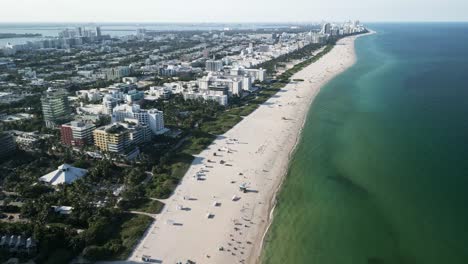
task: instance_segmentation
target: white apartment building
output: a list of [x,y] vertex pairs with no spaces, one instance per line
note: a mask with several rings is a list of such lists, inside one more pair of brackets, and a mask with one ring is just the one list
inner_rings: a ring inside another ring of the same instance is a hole
[[199,85],[198,85],[201,90],[209,90],[209,86],[227,86],[229,91],[229,95],[242,96],[242,90],[251,90],[251,81],[246,79],[242,76],[214,76],[210,74],[209,75],[199,80]]
[[163,112],[156,109],[146,110],[142,110],[139,105],[134,104],[130,105],[125,104],[117,106],[113,109],[112,118],[112,123],[122,122],[126,119],[133,119],[137,120],[139,125],[147,125],[151,130],[153,134],[157,135],[165,132],[164,121],[164,117]]
[[145,95],[145,99],[150,100],[165,99],[163,100],[169,99],[172,93],[172,89],[171,89],[167,87],[158,87],[152,86],[154,87],[150,87],[150,90],[145,92],[146,96]]
[[105,96],[104,95],[103,101],[102,103],[104,108],[104,112],[109,115],[112,115],[114,107],[116,107],[119,100],[111,95],[109,94]]
[[253,78],[254,81],[258,81],[262,82],[265,81],[266,77],[266,70],[261,68],[259,69],[247,69],[243,67],[242,67],[231,68],[230,73],[232,75],[246,75]]
[[118,66],[120,67],[110,68],[106,70],[105,69],[106,79],[109,80],[116,80],[121,79],[130,75],[130,68],[127,66]]
[[148,110],[148,114],[149,120],[148,126],[149,126],[153,133],[157,135],[165,132],[166,131],[164,123],[164,116],[163,112],[156,109],[150,109],[152,110]]
[[183,93],[183,96],[185,100],[198,100],[196,99],[209,100],[214,101],[223,106],[227,106],[228,104],[228,96],[226,95],[216,94],[212,94],[205,91],[206,92],[200,92],[188,91]]
[[206,71],[211,72],[218,72],[222,70],[223,68],[223,62],[221,61],[209,60],[207,61],[206,62]]
[[90,101],[91,102],[96,102],[102,100],[103,97],[101,93],[98,89],[93,89],[89,90],[80,90],[76,92],[76,94],[79,98]]

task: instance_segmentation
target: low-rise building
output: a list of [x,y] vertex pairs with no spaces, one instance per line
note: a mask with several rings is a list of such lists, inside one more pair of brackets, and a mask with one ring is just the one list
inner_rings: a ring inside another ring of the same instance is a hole
[[0,248],[6,250],[10,252],[24,252],[30,254],[35,253],[37,250],[37,242],[31,237],[27,238],[27,240],[24,236],[18,235],[0,235]]
[[223,94],[211,94],[205,91],[203,92],[188,91],[183,93],[183,96],[185,100],[205,100],[214,101],[223,106],[227,106],[228,104],[228,96]]
[[38,179],[41,181],[47,183],[51,185],[68,184],[70,184],[79,179],[85,176],[88,172],[87,170],[79,168],[77,168],[67,164],[64,164],[60,166],[56,170],[45,175]]
[[152,86],[149,91],[146,92],[145,100],[149,100],[147,99],[154,100],[161,99],[165,100],[169,99],[172,94],[172,90],[170,88],[166,87],[158,87]]

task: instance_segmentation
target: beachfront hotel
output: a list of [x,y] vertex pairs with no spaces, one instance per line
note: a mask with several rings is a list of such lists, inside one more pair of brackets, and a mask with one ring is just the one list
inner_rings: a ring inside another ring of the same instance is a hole
[[140,125],[137,124],[136,120],[128,119],[127,118],[125,123],[116,123],[98,128],[93,132],[94,144],[101,152],[110,153],[121,155],[130,160],[136,158],[139,154],[139,150],[137,146],[138,145],[151,141],[151,131],[148,126]]
[[130,145],[130,134],[128,130],[124,127],[118,124],[111,125],[98,128],[93,132],[94,142],[95,146],[102,151],[106,152],[117,153],[124,153],[126,148]]

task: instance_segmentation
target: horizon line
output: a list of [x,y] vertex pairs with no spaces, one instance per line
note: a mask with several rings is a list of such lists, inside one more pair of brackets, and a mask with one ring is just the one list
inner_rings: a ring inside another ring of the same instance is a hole
[[[0,24],[11,24],[34,23],[62,24],[100,24],[98,23],[107,24],[131,23],[140,24],[319,24],[325,22],[329,22],[336,23],[341,22],[354,21],[351,19],[346,20],[339,20],[341,21],[333,20],[309,21],[260,21],[256,22],[250,21],[214,21],[210,22],[190,21],[0,21]],[[430,23],[468,23],[468,20],[371,20],[367,21],[356,19],[363,23]]]

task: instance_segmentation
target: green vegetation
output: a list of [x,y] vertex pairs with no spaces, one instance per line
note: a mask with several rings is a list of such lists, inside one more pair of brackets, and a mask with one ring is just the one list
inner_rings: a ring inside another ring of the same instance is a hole
[[287,64],[285,63],[296,60],[302,60],[311,56],[312,56],[313,52],[314,52],[322,47],[322,45],[320,44],[309,44],[302,48],[291,53],[282,55],[272,60],[263,63],[257,66],[257,68],[261,68],[266,69],[269,74],[273,74],[276,72],[275,69],[277,67],[283,67]]
[[164,206],[164,204],[156,200],[154,200],[147,198],[141,198],[137,200],[136,200],[131,203],[127,201],[124,200],[119,203],[119,207],[128,211],[134,211],[152,214],[156,214],[160,213],[160,212]]
[[94,225],[80,235],[85,241],[87,246],[83,249],[83,256],[88,259],[93,261],[106,260],[123,260],[127,258],[136,244],[136,242],[140,240],[146,230],[153,221],[150,217],[144,215],[122,214],[117,217],[109,217],[96,220]]
[[279,79],[283,80],[284,81],[288,81],[292,76],[306,67],[311,64],[317,61],[318,60],[333,49],[335,41],[333,44],[327,44],[323,51],[320,52],[316,55],[303,61],[302,62],[297,64],[292,68],[280,75]]

